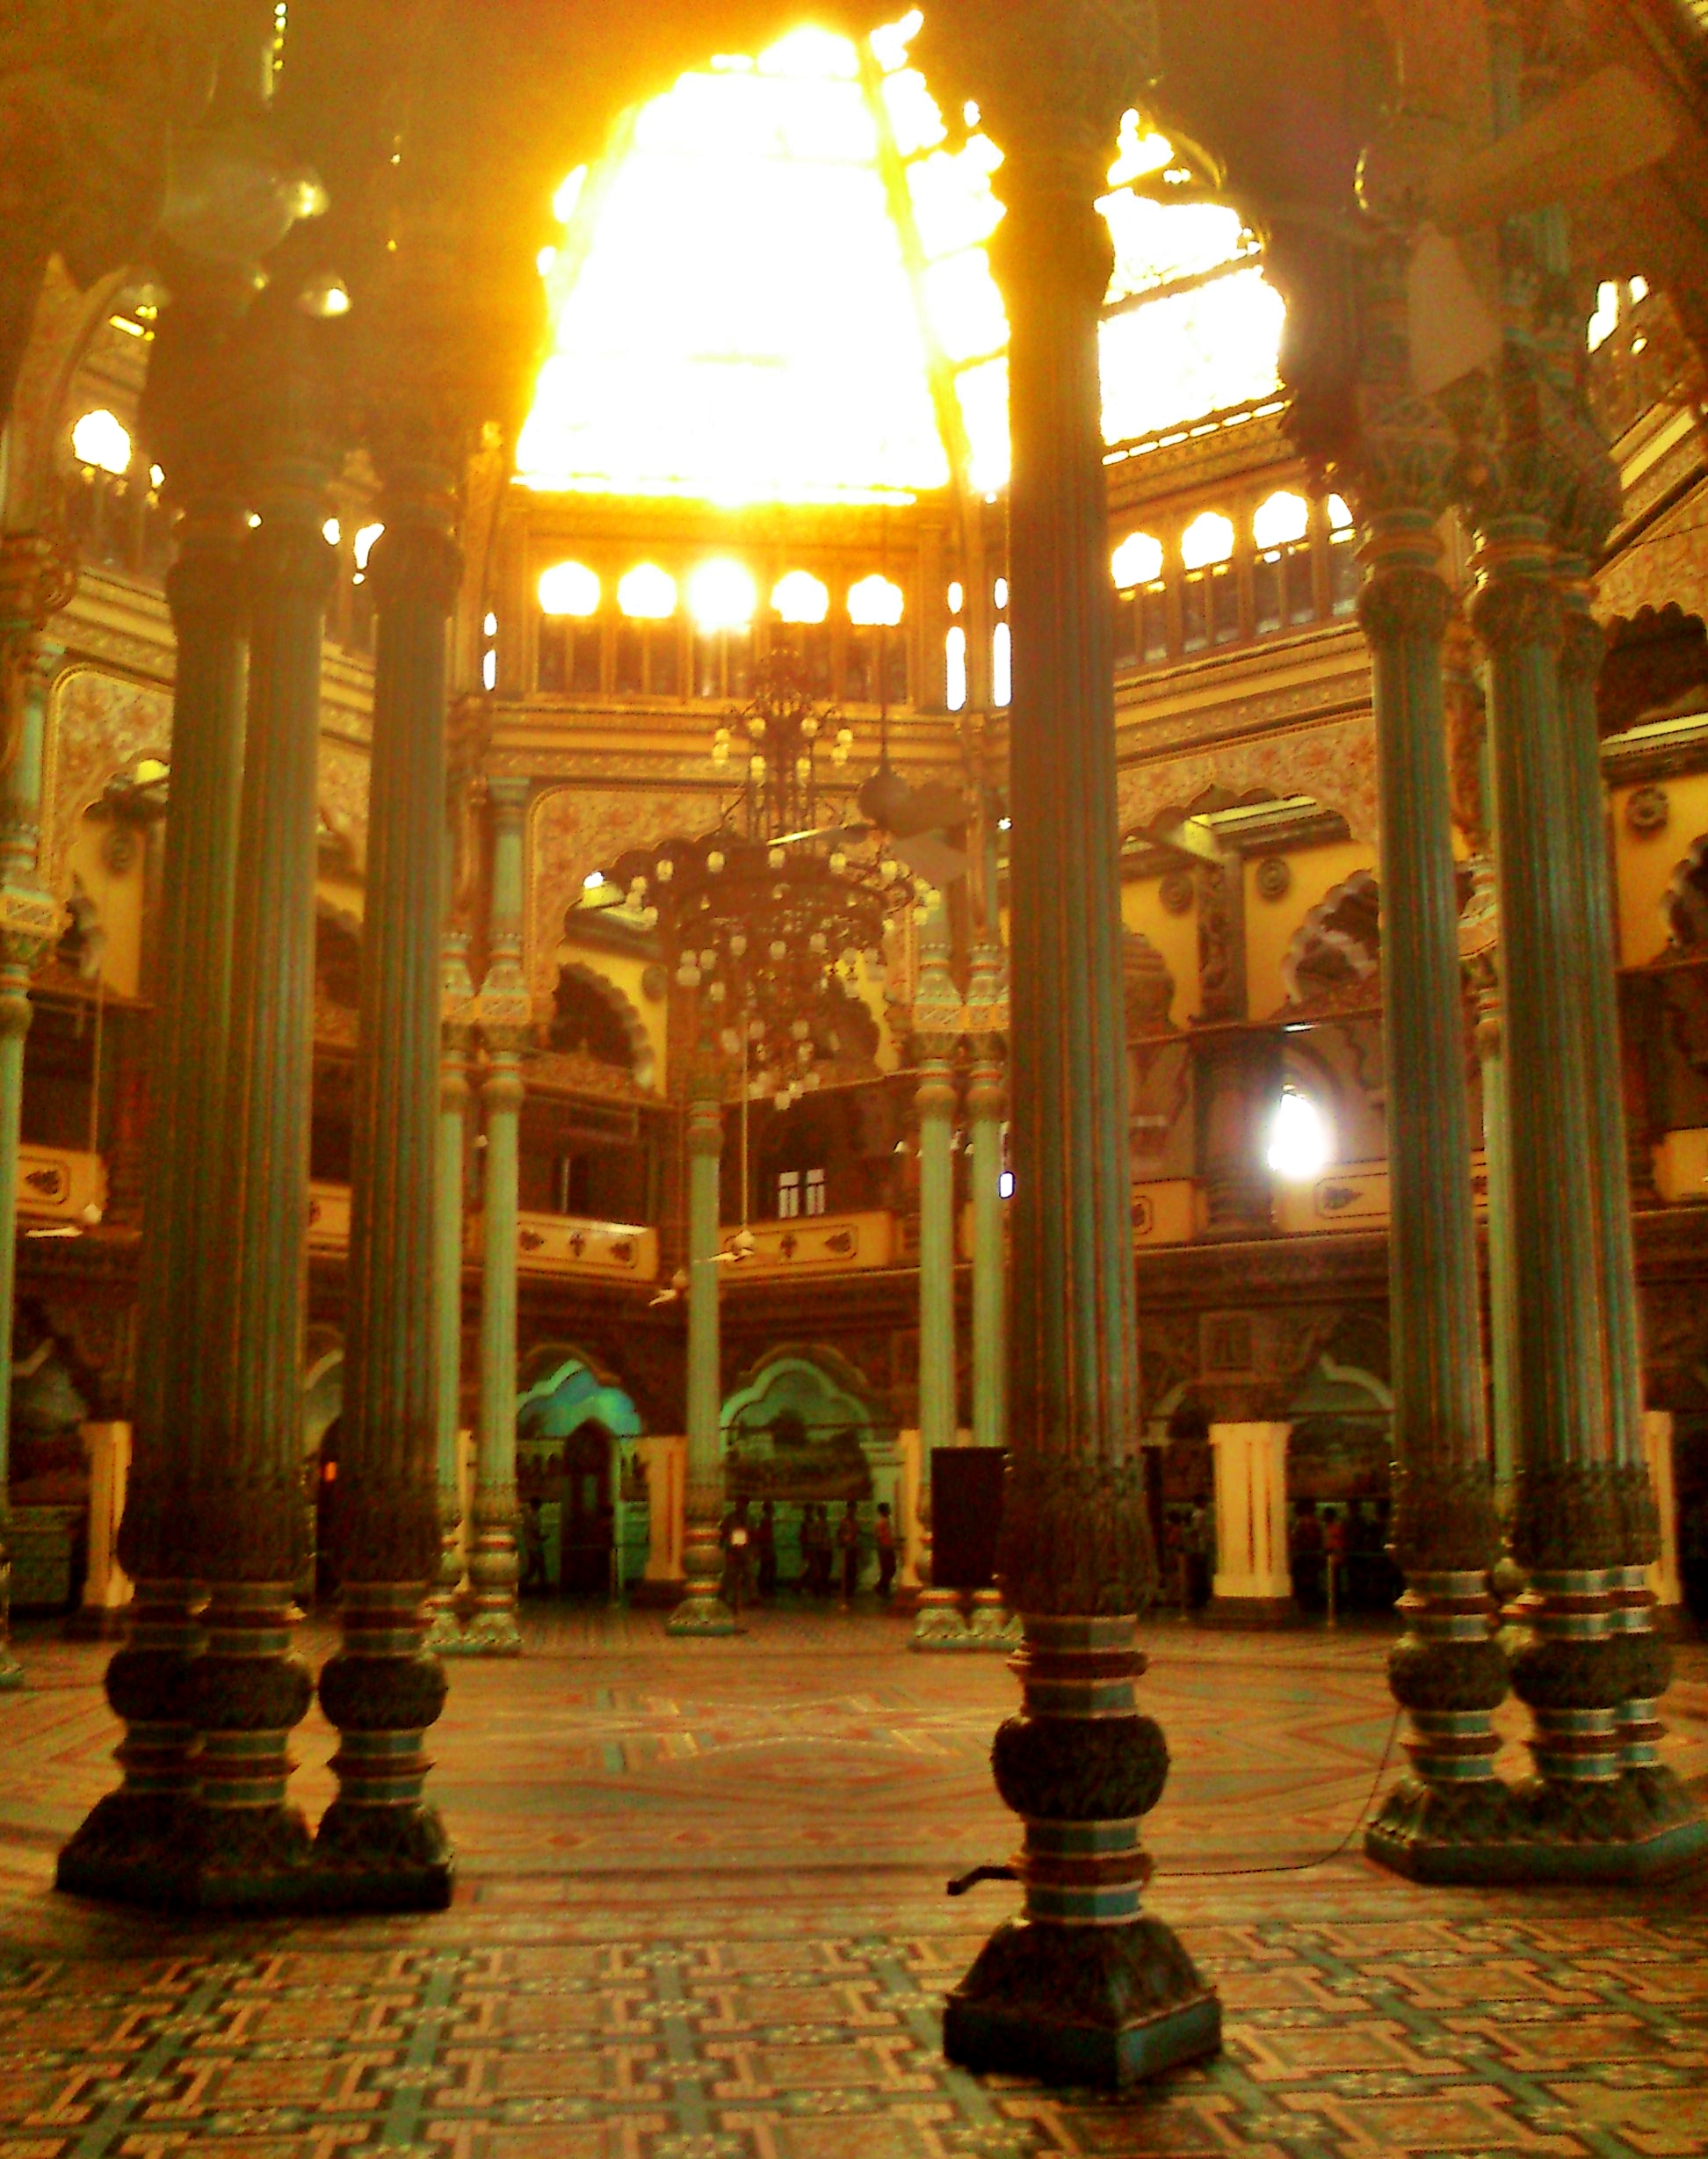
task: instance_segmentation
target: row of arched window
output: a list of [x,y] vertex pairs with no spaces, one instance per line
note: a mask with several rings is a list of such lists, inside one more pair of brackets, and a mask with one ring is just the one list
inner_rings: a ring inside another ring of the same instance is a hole
[[1352,514],[1338,495],[1314,504],[1299,493],[1283,489],[1236,517],[1207,508],[1160,533],[1133,530],[1112,551],[1111,569],[1115,589],[1115,656],[1118,671],[1128,672],[1352,614],[1360,582]]
[[583,561],[567,560],[552,564],[539,574],[536,685],[542,692],[713,699],[747,694],[756,652],[791,652],[811,694],[855,703],[907,702],[910,688],[905,595],[900,584],[877,570],[853,581],[834,605],[830,586],[808,569],[794,569],[777,579],[763,605],[759,583],[747,565],[731,558],[712,558],[697,564],[683,580],[651,561],[640,562],[609,582]]

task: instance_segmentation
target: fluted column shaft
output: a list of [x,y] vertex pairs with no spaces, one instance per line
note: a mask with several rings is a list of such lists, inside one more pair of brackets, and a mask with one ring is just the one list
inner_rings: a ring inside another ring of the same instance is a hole
[[438,1382],[437,1465],[441,1549],[438,1583],[430,1601],[429,1647],[437,1649],[460,1646],[462,1634],[453,1603],[462,1574],[459,1442],[461,1388],[465,1145],[469,1100],[468,1064],[472,989],[467,962],[467,933],[451,930],[445,937],[442,976],[442,1045],[438,1102],[435,1271]]
[[1003,1067],[1002,1039],[995,1034],[974,1037],[966,1095],[973,1247],[972,1299],[973,1431],[975,1445],[992,1448],[1006,1445],[1006,1273],[1001,1174],[1002,1148]]
[[685,1413],[687,1451],[684,1557],[684,1598],[666,1623],[672,1634],[714,1635],[733,1634],[737,1623],[720,1594],[722,1564],[720,1537],[725,1496],[721,1422],[720,1329],[720,1170],[723,1113],[715,1073],[702,1070],[691,1083],[686,1112],[688,1329]]
[[1149,1867],[1138,1833],[1167,1776],[1162,1733],[1136,1709],[1135,1616],[1155,1581],[1143,1482],[1129,1178],[1107,496],[1098,359],[1099,316],[1111,265],[1108,231],[1096,209],[1118,117],[1143,76],[1143,15],[1070,3],[1017,16],[992,40],[983,10],[947,5],[937,32],[958,54],[1006,159],[995,181],[1007,209],[992,249],[1010,318],[1010,581],[1014,668],[1010,735],[1010,1105],[1012,1147],[1010,1460],[1000,1568],[1005,1594],[1023,1619],[1024,1711],[999,1731],[993,1757],[999,1792],[1025,1824],[1017,1867],[1026,1917],[997,1930],[946,2003],[944,2050],[963,2064],[1118,2084],[1219,2046],[1219,2007],[1169,1931],[1139,1909]]
[[1556,841],[1578,881],[1584,967],[1581,981],[1583,1045],[1593,1127],[1592,1167],[1607,1390],[1607,1420],[1614,1467],[1620,1544],[1612,1584],[1614,1628],[1623,1634],[1621,1699],[1617,1715],[1621,1768],[1646,1779],[1657,1768],[1661,1729],[1655,1706],[1672,1677],[1669,1644],[1653,1629],[1654,1600],[1646,1571],[1661,1553],[1660,1525],[1644,1441],[1634,1243],[1614,926],[1595,686],[1605,642],[1590,611],[1592,591],[1586,561],[1562,554],[1553,568],[1563,605],[1560,679],[1561,743],[1567,770],[1568,817]]
[[[117,1554],[134,1583],[129,1638],[107,1667],[107,1699],[128,1728],[119,1752],[126,1779],[90,1816],[59,1862],[62,1887],[150,1899],[154,1885],[177,1879],[190,1863],[185,1808],[199,1790],[199,1739],[191,1699],[192,1663],[206,1646],[199,1614],[205,1593],[195,1514],[198,1470],[217,1409],[222,1311],[219,1271],[208,1263],[228,1127],[225,1115],[249,644],[243,500],[228,470],[185,495],[167,590],[177,646],[170,777],[160,902],[160,939],[170,963],[159,969],[152,1028],[132,1462]],[[201,1345],[195,1357],[182,1353],[186,1338]]]
[[1370,1837],[1371,1855],[1409,1868],[1436,1840],[1451,1841],[1465,1809],[1499,1807],[1490,1764],[1498,1747],[1490,1716],[1507,1690],[1485,1577],[1496,1542],[1486,1438],[1457,902],[1446,755],[1442,648],[1453,599],[1437,569],[1439,543],[1428,506],[1375,509],[1368,517],[1360,612],[1371,654],[1382,817],[1383,984],[1387,1048],[1393,1413],[1395,1549],[1408,1582],[1400,1608],[1408,1627],[1390,1658],[1391,1684],[1409,1713],[1413,1781],[1391,1798]]
[[9,1643],[11,1556],[8,1542],[12,1316],[16,1284],[18,1153],[20,1136],[25,1047],[31,1019],[29,988],[32,971],[56,933],[58,910],[36,878],[47,695],[60,648],[38,644],[24,670],[19,739],[0,795],[0,1691],[19,1686],[25,1676]]
[[516,1449],[519,1115],[524,1097],[520,1054],[532,1035],[532,1003],[521,967],[525,819],[531,783],[506,777],[489,782],[492,816],[492,872],[489,963],[477,1008],[488,1067],[481,1085],[485,1139],[482,1179],[482,1290],[480,1337],[480,1424],[474,1545],[470,1565],[475,1603],[463,1646],[481,1654],[518,1655]]
[[329,458],[315,425],[305,322],[286,318],[271,326],[269,436],[257,482],[257,527],[250,534],[250,664],[230,974],[232,992],[212,1303],[215,1397],[197,1467],[198,1534],[208,1580],[207,1648],[194,1668],[206,1829],[199,1902],[254,1909],[297,1900],[310,1852],[303,1816],[286,1802],[289,1734],[313,1697],[310,1670],[291,1649],[294,1585],[305,1553],[300,1500],[301,1382],[312,1069],[312,1000],[322,634],[335,557],[323,534]]
[[438,1717],[446,1688],[442,1665],[423,1646],[425,1598],[438,1566],[439,1329],[437,1296],[441,919],[445,883],[448,627],[462,566],[453,533],[453,475],[428,465],[389,471],[380,506],[386,527],[370,557],[378,606],[368,856],[354,1120],[345,1395],[338,1489],[344,1520],[343,1645],[321,1674],[320,1702],[341,1734],[334,1763],[341,1790],[320,1823],[315,1852],[333,1902],[391,1909],[438,1909],[450,1901],[451,1854],[436,1808],[424,1801],[424,1730]]

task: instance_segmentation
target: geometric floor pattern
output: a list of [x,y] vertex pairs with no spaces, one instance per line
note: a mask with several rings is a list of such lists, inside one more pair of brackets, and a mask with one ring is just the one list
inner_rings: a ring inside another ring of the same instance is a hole
[[[1371,1868],[1357,1850],[1292,1873],[1330,1849],[1361,1815],[1393,1731],[1379,1634],[1227,1636],[1161,1623],[1146,1629],[1145,1706],[1165,1725],[1175,1767],[1146,1835],[1159,1867],[1148,1903],[1176,1927],[1225,2003],[1224,2054],[1118,2101],[953,2070],[940,2056],[940,1998],[1016,1897],[1007,1884],[947,1900],[946,1877],[1008,1851],[1013,1829],[988,1779],[988,1735],[1017,1697],[1001,1658],[913,1655],[902,1624],[878,1616],[761,1612],[742,1641],[672,1643],[654,1614],[586,1610],[531,1615],[522,1661],[455,1667],[432,1785],[460,1851],[457,1902],[430,1918],[192,1926],[108,1912],[51,1891],[53,1852],[112,1778],[101,1648],[19,1629],[30,1688],[0,1699],[0,2159],[1126,2159],[1154,2154],[1301,2159],[1708,2153],[1708,1880],[1635,1891],[1425,1891]],[[1690,1781],[1708,1784],[1708,1654],[1686,1646],[1667,1707],[1668,1757]],[[296,1795],[312,1818],[329,1798],[332,1733],[315,1716],[298,1733]]]

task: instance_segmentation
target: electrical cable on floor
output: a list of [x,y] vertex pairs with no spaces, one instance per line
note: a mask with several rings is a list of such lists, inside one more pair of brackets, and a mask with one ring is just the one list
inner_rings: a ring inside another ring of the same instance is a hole
[[[1246,1866],[1198,1868],[1157,1867],[1148,1879],[1222,1879],[1276,1873],[1311,1871],[1332,1862],[1348,1850],[1371,1815],[1387,1771],[1404,1715],[1403,1708],[1396,1708],[1370,1790],[1356,1820],[1335,1846],[1321,1855],[1303,1860]],[[983,1880],[1017,1879],[1013,1867],[1006,1866],[980,1866],[946,1883],[946,1894],[959,1897]]]
[[1369,1792],[1357,1819],[1334,1848],[1318,1857],[1304,1860],[1227,1868],[1156,1868],[1151,1879],[1194,1879],[1221,1878],[1310,1871],[1329,1863],[1345,1852],[1364,1826],[1375,1805],[1404,1716],[1404,1708],[1397,1708],[1391,1723],[1382,1754]]

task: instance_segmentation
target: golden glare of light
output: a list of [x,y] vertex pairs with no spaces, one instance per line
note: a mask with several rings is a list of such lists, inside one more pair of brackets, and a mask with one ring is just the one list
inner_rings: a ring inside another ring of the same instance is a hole
[[584,619],[593,616],[599,608],[602,593],[600,579],[591,569],[578,561],[567,560],[546,568],[539,577],[538,592],[541,612],[547,616]]
[[1355,522],[1351,511],[1342,496],[1337,494],[1328,496],[1326,506],[1330,531],[1340,532],[1350,530]]
[[553,202],[554,214],[560,223],[568,226],[573,218],[579,205],[590,169],[583,163],[571,170],[560,185],[554,196]]
[[828,618],[829,593],[822,581],[804,569],[788,572],[778,583],[772,593],[771,605],[780,622],[792,625],[818,625]]
[[880,574],[873,573],[856,583],[848,592],[848,611],[850,621],[858,627],[897,627],[902,619],[904,599],[901,588]]
[[1137,532],[1128,536],[1113,552],[1111,569],[1117,589],[1124,593],[1156,581],[1162,572],[1163,553],[1162,543],[1147,533]]
[[945,704],[951,712],[964,710],[967,699],[966,638],[966,630],[958,624],[951,627],[946,634],[945,651]]
[[1190,571],[1224,562],[1233,554],[1234,533],[1231,520],[1220,513],[1208,511],[1203,512],[1185,528],[1181,537],[1180,549],[1183,566]]
[[916,7],[895,23],[879,26],[871,33],[868,46],[880,67],[887,74],[906,67],[909,47],[923,25],[923,15]]
[[754,578],[742,564],[726,557],[701,562],[689,577],[688,608],[698,627],[704,631],[743,628],[750,623],[757,608],[758,596]]
[[1308,529],[1310,506],[1304,497],[1291,490],[1280,490],[1269,496],[1254,513],[1252,526],[1253,539],[1258,549],[1267,550],[1293,544],[1304,539]]
[[84,413],[73,426],[71,436],[72,451],[80,462],[121,477],[128,471],[133,449],[130,433],[110,410],[100,407]]
[[323,540],[329,545],[335,547],[339,545],[342,535],[340,521],[335,516],[324,521],[322,528]]
[[373,522],[359,527],[353,537],[352,548],[355,565],[358,571],[365,571],[373,546],[384,532],[385,527],[382,522]]
[[655,564],[643,563],[629,570],[619,583],[618,605],[624,616],[635,619],[665,619],[675,614],[678,602],[676,580]]
[[1181,293],[1169,293],[1104,319],[1100,337],[1104,435],[1109,442],[1128,441],[1273,395],[1278,391],[1278,348],[1285,307],[1255,264]]

